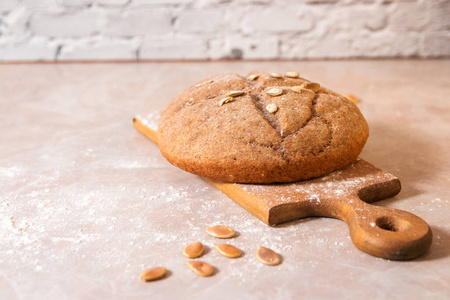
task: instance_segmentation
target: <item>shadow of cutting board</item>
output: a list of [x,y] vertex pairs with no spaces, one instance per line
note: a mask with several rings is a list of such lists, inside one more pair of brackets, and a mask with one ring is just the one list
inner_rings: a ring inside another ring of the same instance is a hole
[[[407,260],[415,258],[426,252],[431,245],[432,233],[427,223],[419,217],[404,211],[371,205],[369,203],[395,196],[401,191],[401,185],[399,179],[393,175],[384,171],[359,158],[350,164],[339,170],[318,178],[300,182],[277,184],[252,184],[226,183],[203,178],[269,226],[301,218],[316,216],[321,217],[332,217],[342,220],[348,224],[352,240],[356,247],[365,252],[378,257],[394,260]],[[133,120],[134,128],[157,144],[156,130],[159,119],[159,111],[145,116],[136,116]]]

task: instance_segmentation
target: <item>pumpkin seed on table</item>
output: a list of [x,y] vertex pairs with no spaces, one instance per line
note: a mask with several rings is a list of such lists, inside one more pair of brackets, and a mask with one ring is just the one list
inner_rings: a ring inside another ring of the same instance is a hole
[[262,246],[259,246],[256,252],[256,256],[259,261],[265,264],[270,265],[277,265],[281,262],[281,258],[280,257],[277,253],[270,249]]
[[270,105],[269,103],[266,107],[266,109],[269,113],[273,114],[274,113],[278,110],[278,106],[276,104],[272,103]]
[[278,78],[276,79],[281,78],[283,77],[281,74],[277,73],[270,73],[269,75],[274,78]]
[[206,229],[206,232],[210,235],[217,238],[225,239],[233,237],[235,235],[235,231],[230,227],[223,225],[215,225],[217,226],[213,226]]
[[189,245],[184,248],[183,254],[187,257],[192,258],[196,258],[201,256],[204,250],[204,247],[202,243],[200,242],[196,242],[194,243]]
[[161,266],[156,266],[158,267],[153,267],[145,270],[140,274],[140,278],[141,280],[150,281],[156,280],[161,278],[167,273],[167,269],[166,268]]
[[209,264],[205,262],[199,261],[188,261],[187,263],[190,268],[199,275],[204,277],[212,275],[214,271],[214,268]]
[[299,77],[299,73],[297,72],[286,72],[284,76],[286,77],[293,78],[297,78]]
[[236,247],[232,245],[228,244],[217,244],[213,246],[217,249],[218,252],[227,257],[232,258],[236,258],[241,256],[241,254],[240,250]]
[[266,95],[267,94],[271,96],[278,96],[282,94],[283,93],[283,89],[279,87],[273,87],[266,91]]

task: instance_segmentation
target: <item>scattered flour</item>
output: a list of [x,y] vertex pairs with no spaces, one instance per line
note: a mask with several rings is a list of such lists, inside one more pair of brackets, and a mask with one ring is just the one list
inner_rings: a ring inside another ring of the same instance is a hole
[[[124,282],[132,287],[139,271],[150,265],[162,264],[175,271],[172,279],[187,285],[192,283],[188,271],[183,274],[184,258],[180,255],[184,246],[199,239],[209,248],[204,258],[221,271],[214,280],[225,281],[237,278],[239,286],[254,282],[264,276],[275,276],[279,274],[301,274],[327,267],[336,268],[342,257],[351,257],[357,264],[368,257],[352,246],[344,223],[330,219],[304,219],[269,227],[201,179],[173,168],[160,157],[156,159],[158,150],[151,147],[144,149],[133,149],[129,140],[119,140],[130,133],[123,132],[110,140],[104,140],[102,144],[80,144],[80,138],[75,136],[66,140],[53,157],[48,156],[48,148],[43,149],[40,156],[30,158],[27,168],[12,165],[0,169],[0,184],[7,185],[6,193],[0,195],[1,230],[0,259],[4,272],[27,271],[32,275],[41,274],[45,277],[78,274],[72,280],[85,280],[86,284],[100,279],[108,282]],[[315,182],[307,187],[295,186],[285,194],[286,185],[275,186],[275,193],[287,195],[277,201],[292,201],[301,192],[307,200],[321,206],[324,202],[320,191],[325,190],[336,197],[342,197],[348,190],[364,184],[364,178],[354,178],[338,185],[330,184],[340,173],[336,172]],[[245,252],[243,258],[232,260],[220,256],[212,247],[218,241],[204,233],[204,228],[219,224],[229,225],[237,231],[237,237],[229,241]],[[275,269],[263,265],[254,258],[254,252],[260,244],[283,255],[283,263]],[[264,192],[258,185],[239,185],[247,192],[256,194]],[[437,206],[447,206],[447,202],[437,197],[430,202]],[[437,238],[440,244],[446,242],[443,235]],[[349,269],[355,268],[348,262]]]

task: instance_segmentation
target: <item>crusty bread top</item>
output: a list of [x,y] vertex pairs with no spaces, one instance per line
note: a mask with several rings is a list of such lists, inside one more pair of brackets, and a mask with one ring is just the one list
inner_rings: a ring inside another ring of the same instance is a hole
[[[356,105],[344,97],[322,87],[315,92],[302,85],[310,82],[302,78],[291,78],[284,76],[276,79],[267,73],[250,72],[250,79],[231,73],[212,76],[187,89],[173,99],[163,113],[158,126],[158,143],[162,153],[169,162],[189,172],[221,181],[255,183],[289,182],[307,179],[320,176],[340,168],[354,160],[362,150],[368,137],[368,125]],[[282,95],[271,96],[274,86],[282,89]],[[229,91],[240,91],[244,94],[228,98]],[[267,109],[268,104],[276,104],[276,111],[271,113]]]

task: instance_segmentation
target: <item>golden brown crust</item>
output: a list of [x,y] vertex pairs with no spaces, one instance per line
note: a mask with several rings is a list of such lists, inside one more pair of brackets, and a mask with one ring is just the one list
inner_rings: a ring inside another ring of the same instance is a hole
[[[162,115],[158,127],[158,142],[162,153],[169,162],[191,173],[221,181],[255,183],[291,182],[320,176],[338,169],[349,163],[359,155],[368,137],[368,127],[364,118],[355,104],[343,97],[322,87],[315,93],[309,90],[301,89],[296,92],[289,88],[309,81],[302,78],[273,78],[267,73],[253,72],[248,75],[259,75],[257,79],[250,80],[232,73],[217,75],[206,79],[184,91],[173,99]],[[245,91],[243,95],[237,96],[230,102],[220,103],[230,91]],[[281,87],[284,93],[277,96],[271,96],[266,92],[272,87]],[[275,104],[279,109],[271,114],[265,108],[270,104]]]

